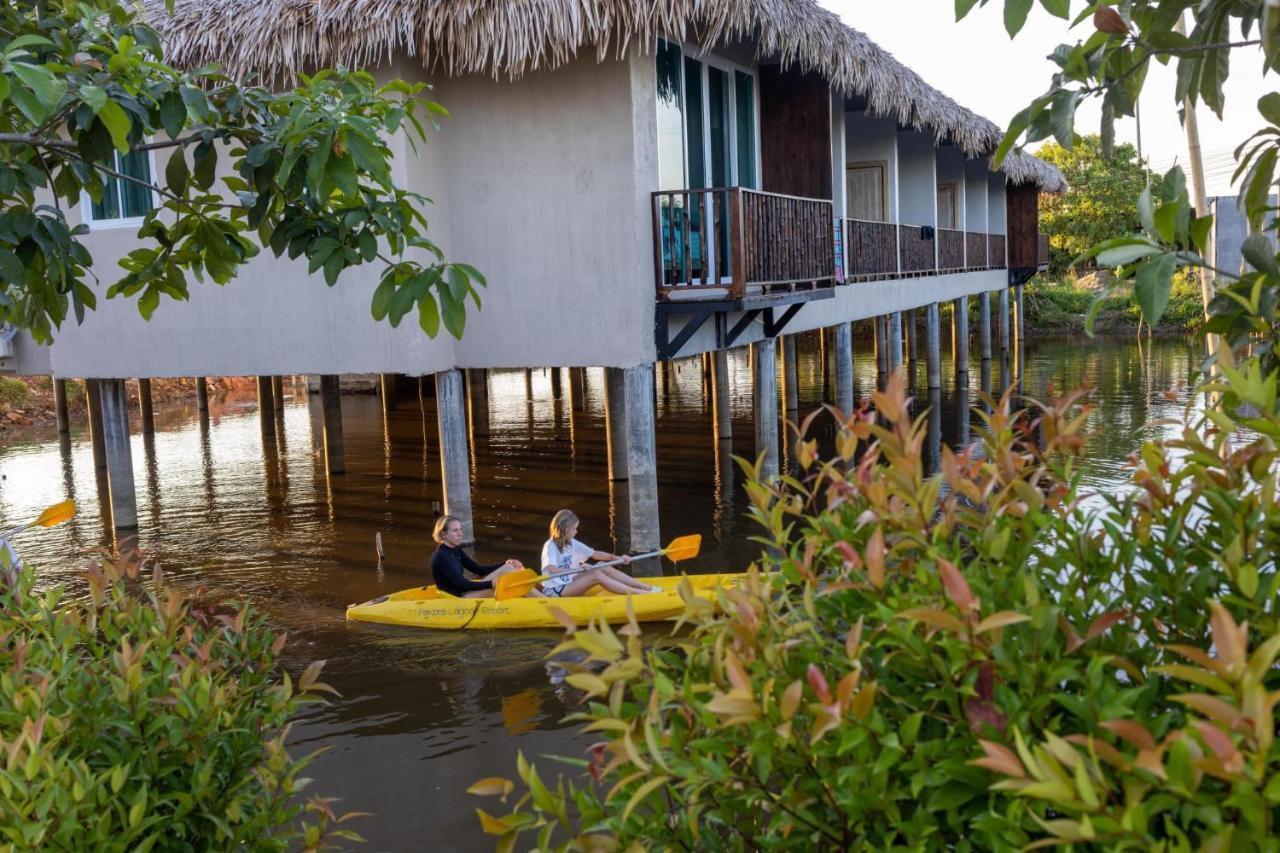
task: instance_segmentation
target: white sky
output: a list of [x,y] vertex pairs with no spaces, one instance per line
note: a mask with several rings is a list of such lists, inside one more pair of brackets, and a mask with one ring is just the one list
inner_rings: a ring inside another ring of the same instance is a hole
[[[954,22],[954,0],[818,0],[918,73],[932,86],[1003,127],[1021,109],[1047,90],[1056,66],[1046,57],[1059,44],[1084,40],[1093,30],[1088,19],[1073,30],[1035,4],[1024,29],[1011,41],[1003,25],[1003,0],[993,0],[958,23]],[[1202,152],[1205,164],[1207,192],[1209,196],[1233,194],[1230,184],[1234,148],[1262,124],[1255,101],[1270,89],[1264,85],[1259,62],[1247,65],[1236,50],[1227,87],[1223,122],[1201,103],[1198,110]],[[1141,99],[1143,152],[1153,169],[1163,173],[1177,160],[1185,169],[1187,145],[1174,99],[1175,67],[1152,64]],[[1077,132],[1097,132],[1100,110],[1097,99],[1087,102],[1077,114]],[[1135,123],[1131,118],[1117,122],[1116,140],[1136,142]],[[1074,14],[1081,4],[1072,3]]]

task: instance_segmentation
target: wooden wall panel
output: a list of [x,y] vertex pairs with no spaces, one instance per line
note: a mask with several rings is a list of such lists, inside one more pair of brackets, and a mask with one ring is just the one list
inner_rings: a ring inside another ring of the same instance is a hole
[[765,65],[759,69],[760,95],[761,164],[762,190],[820,199],[832,199],[831,106],[829,85],[816,74],[800,74],[792,70],[782,71],[779,66]]
[[1038,188],[1033,184],[1024,184],[1007,188],[1007,224],[1009,263],[1009,268],[1035,268],[1038,263]]

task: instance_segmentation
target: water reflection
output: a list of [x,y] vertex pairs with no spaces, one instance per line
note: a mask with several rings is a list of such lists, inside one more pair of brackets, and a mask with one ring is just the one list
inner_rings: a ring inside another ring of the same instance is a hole
[[[316,791],[344,797],[343,807],[377,812],[382,819],[359,826],[375,848],[412,849],[428,836],[482,849],[465,784],[486,775],[510,775],[514,751],[576,753],[581,740],[560,722],[569,696],[540,662],[554,636],[436,635],[345,625],[343,606],[422,581],[441,493],[435,402],[429,379],[385,414],[376,395],[343,397],[346,474],[327,474],[322,406],[294,390],[263,427],[252,395],[211,400],[206,418],[193,405],[157,408],[155,436],[135,436],[141,542],[174,576],[247,597],[292,634],[295,660],[329,659],[326,677],[345,697],[310,713],[294,731],[299,746],[334,745],[313,767]],[[629,547],[627,483],[608,481],[602,373],[556,397],[552,373],[515,370],[489,373],[484,435],[472,419],[472,486],[479,559],[535,561],[554,510],[569,506],[582,518],[582,540],[610,551]],[[749,351],[730,351],[725,371],[729,437],[717,439],[714,385],[700,358],[681,361],[659,370],[656,417],[662,538],[700,531],[705,545],[695,571],[743,568],[758,554],[743,485],[732,456],[755,457]],[[1178,415],[1188,399],[1184,389],[1170,401],[1161,392],[1186,381],[1201,358],[1197,342],[1176,340],[1138,346],[1122,341],[1038,341],[1019,360],[979,361],[977,390],[996,393],[1015,376],[1032,398],[1091,382],[1097,389],[1084,475],[1091,488],[1111,488],[1123,475],[1124,459],[1144,438],[1164,434],[1158,419]],[[46,438],[0,448],[0,525],[16,524],[66,496],[81,500],[80,514],[70,523],[22,540],[24,553],[48,581],[74,578],[83,550],[111,539],[105,478],[98,477],[84,431],[59,439],[52,429]],[[927,392],[918,369],[911,387],[917,414],[928,408],[927,462],[936,468],[943,444],[961,447],[973,439],[971,405],[979,397],[955,377],[949,346],[943,346],[943,389]],[[815,334],[796,340],[797,413],[802,419],[832,398],[831,350]],[[868,324],[854,328],[854,385],[860,398],[876,386],[877,362]],[[828,447],[834,430],[829,415],[814,419],[814,432]],[[381,533],[386,558],[379,570],[373,540]]]

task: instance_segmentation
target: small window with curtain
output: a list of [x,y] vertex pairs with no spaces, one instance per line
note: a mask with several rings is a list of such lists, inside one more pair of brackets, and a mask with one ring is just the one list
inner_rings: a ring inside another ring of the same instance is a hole
[[101,200],[93,201],[85,196],[86,221],[93,227],[135,226],[154,206],[152,192],[149,186],[152,182],[151,155],[146,151],[137,151],[124,155],[115,153],[111,169],[123,177],[112,175],[103,175],[103,188]]

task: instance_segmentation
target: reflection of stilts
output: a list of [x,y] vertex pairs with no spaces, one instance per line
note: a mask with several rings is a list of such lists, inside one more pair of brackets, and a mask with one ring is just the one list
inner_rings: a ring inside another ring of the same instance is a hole
[[937,388],[931,388],[928,392],[927,432],[925,446],[924,460],[926,476],[931,476],[939,471],[941,455],[941,434],[942,412],[941,391]]
[[716,441],[714,452],[715,474],[714,488],[715,496],[715,510],[713,514],[713,524],[717,541],[725,542],[733,532],[735,518],[734,507],[734,476],[736,463],[733,459],[732,439],[721,439]]

